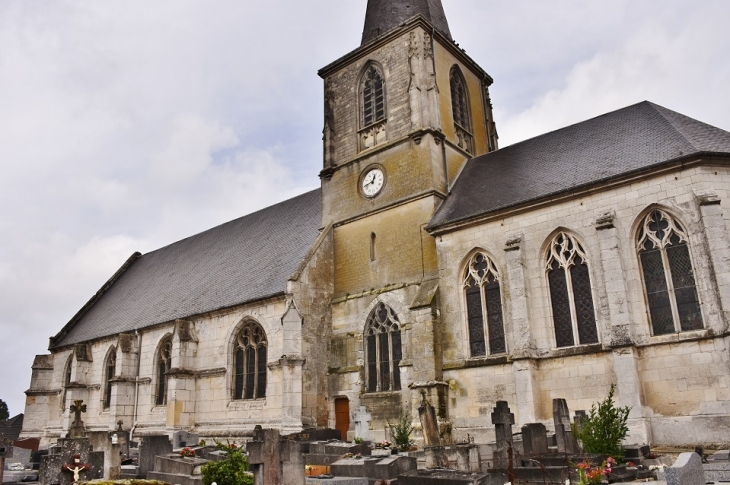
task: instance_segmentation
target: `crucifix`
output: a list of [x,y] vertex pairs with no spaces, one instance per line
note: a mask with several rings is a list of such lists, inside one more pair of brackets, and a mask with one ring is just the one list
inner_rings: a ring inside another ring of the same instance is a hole
[[71,464],[66,464],[62,465],[62,470],[67,471],[73,473],[73,483],[78,483],[80,479],[79,472],[84,472],[90,470],[90,465],[85,463],[81,463],[80,455],[75,453]]

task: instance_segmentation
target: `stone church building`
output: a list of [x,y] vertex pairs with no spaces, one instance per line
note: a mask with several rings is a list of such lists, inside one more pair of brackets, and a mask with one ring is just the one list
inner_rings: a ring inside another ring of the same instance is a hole
[[69,430],[69,402],[81,398],[89,407],[83,419],[90,430],[116,430],[119,421],[136,436],[162,435],[184,428],[206,437],[247,437],[256,424],[289,432],[315,427],[332,427],[354,437],[353,413],[363,405],[372,416],[370,438],[385,438],[387,425],[403,410],[415,417],[423,392],[437,408],[443,434],[456,440],[471,436],[483,443],[495,439],[489,415],[497,400],[508,401],[518,424],[552,421],[552,398],[566,398],[571,410],[587,410],[616,384],[617,404],[631,406],[629,442],[674,445],[726,441],[730,423],[730,242],[730,133],[646,101],[499,150],[489,91],[493,79],[453,41],[441,0],[369,0],[361,46],[318,71],[324,82],[324,146],[320,188],[146,254],[135,253],[50,341],[49,354],[36,356],[26,402],[23,436],[53,442]]

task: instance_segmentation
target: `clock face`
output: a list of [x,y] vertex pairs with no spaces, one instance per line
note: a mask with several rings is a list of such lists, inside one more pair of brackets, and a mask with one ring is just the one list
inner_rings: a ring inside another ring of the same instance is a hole
[[381,169],[375,168],[367,172],[367,173],[362,180],[362,191],[365,196],[369,197],[373,197],[378,194],[381,190],[384,184],[384,175]]

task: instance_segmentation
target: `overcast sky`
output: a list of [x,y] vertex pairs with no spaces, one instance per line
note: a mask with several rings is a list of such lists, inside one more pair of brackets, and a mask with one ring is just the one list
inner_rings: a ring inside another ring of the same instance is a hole
[[[11,415],[22,412],[34,354],[45,353],[49,340],[134,251],[146,252],[318,186],[321,166],[322,83],[316,71],[359,45],[367,0],[166,0],[84,1],[0,0],[0,325],[0,398],[8,403]],[[495,80],[491,93],[502,146],[647,99],[730,131],[730,0],[443,0],[453,37]]]

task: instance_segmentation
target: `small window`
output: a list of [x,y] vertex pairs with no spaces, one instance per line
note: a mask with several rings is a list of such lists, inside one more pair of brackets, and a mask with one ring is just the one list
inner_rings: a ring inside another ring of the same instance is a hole
[[156,405],[160,406],[167,404],[167,373],[171,367],[172,341],[169,336],[160,346],[156,362],[157,385],[156,400]]
[[385,119],[386,108],[385,107],[385,84],[383,75],[379,68],[373,64],[367,68],[361,82],[360,92],[361,102],[361,123],[363,128],[367,127]]
[[105,368],[104,395],[103,408],[107,409],[111,406],[112,388],[112,380],[114,379],[116,370],[116,349],[112,347],[109,352],[106,362]]
[[471,258],[464,274],[463,284],[465,293],[469,335],[470,355],[474,357],[486,356],[488,348],[490,355],[506,353],[506,345],[503,321],[501,293],[500,286],[500,276],[492,260],[485,254],[478,252]]
[[704,328],[693,268],[688,245],[688,237],[682,225],[667,213],[658,209],[653,211],[644,218],[638,234],[637,247],[649,309],[649,314],[654,336],[700,329]]
[[370,237],[370,259],[373,263],[376,259],[376,234],[373,232]]
[[366,323],[365,334],[366,374],[367,392],[390,391],[401,390],[399,363],[402,359],[401,336],[400,323],[398,318],[390,307],[383,303],[379,303],[372,311]]
[[547,272],[556,343],[557,347],[565,347],[598,343],[598,336],[589,270],[587,263],[587,258],[582,246],[574,237],[561,231],[551,242],[547,262]]
[[266,394],[267,368],[267,339],[263,329],[257,322],[249,321],[244,324],[237,337],[234,352],[234,367],[233,400],[248,400],[264,398]]

